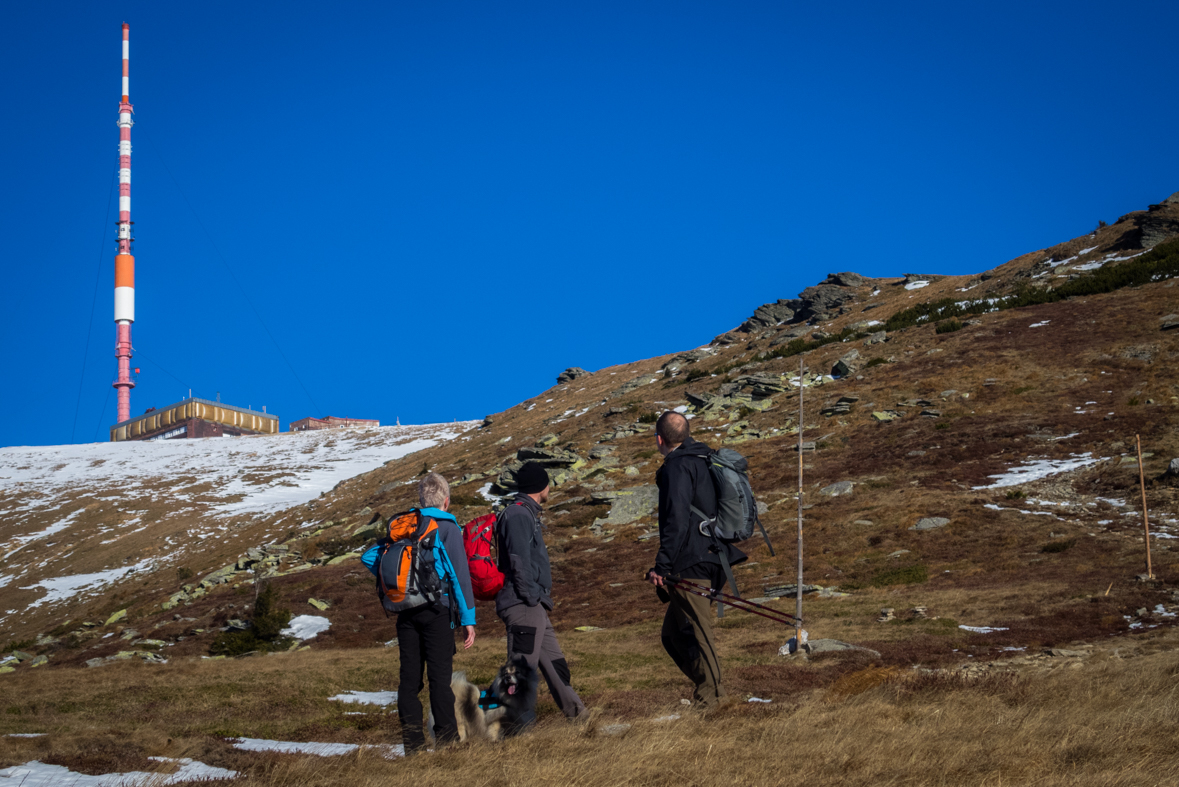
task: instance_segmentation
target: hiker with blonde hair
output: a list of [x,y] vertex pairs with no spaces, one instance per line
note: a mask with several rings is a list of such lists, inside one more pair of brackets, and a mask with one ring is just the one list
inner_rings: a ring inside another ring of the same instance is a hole
[[475,608],[462,535],[454,516],[449,513],[450,493],[448,482],[441,474],[430,472],[418,484],[421,520],[432,519],[438,528],[433,550],[434,566],[442,585],[440,601],[399,612],[396,627],[400,660],[398,709],[406,755],[424,749],[423,709],[419,694],[423,688],[423,671],[428,675],[430,703],[434,719],[433,734],[439,745],[459,740],[452,683],[453,656],[457,651],[454,639],[456,624],[464,630],[464,648],[470,648],[475,638]]

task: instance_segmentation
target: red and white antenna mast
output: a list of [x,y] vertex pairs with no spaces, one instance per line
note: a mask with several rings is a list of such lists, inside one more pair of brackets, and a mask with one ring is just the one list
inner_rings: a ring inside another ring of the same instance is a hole
[[118,360],[118,378],[113,384],[117,391],[117,424],[130,419],[130,391],[136,384],[131,378],[130,360],[132,356],[131,327],[134,320],[134,259],[131,246],[133,241],[130,214],[130,187],[132,106],[129,100],[129,24],[122,24],[122,91],[119,109],[119,195],[118,250],[115,260],[114,318],[117,328],[116,356]]

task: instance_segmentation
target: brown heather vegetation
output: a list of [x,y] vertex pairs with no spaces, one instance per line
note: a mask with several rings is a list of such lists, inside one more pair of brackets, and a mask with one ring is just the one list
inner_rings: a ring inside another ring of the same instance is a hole
[[[327,599],[332,627],[299,651],[204,662],[219,626],[249,614],[254,588],[238,583],[165,613],[159,605],[181,585],[175,566],[114,585],[108,597],[11,618],[0,639],[51,656],[48,666],[0,675],[0,733],[46,732],[45,739],[0,738],[0,768],[37,758],[92,773],[153,768],[149,756],[190,757],[243,772],[250,784],[574,784],[1154,785],[1179,783],[1179,617],[1179,562],[1172,538],[1154,540],[1154,582],[1136,581],[1144,566],[1134,435],[1143,436],[1148,505],[1155,525],[1179,532],[1179,482],[1163,474],[1179,450],[1179,331],[1159,331],[1160,317],[1179,311],[1179,289],[1167,281],[972,317],[952,332],[927,322],[890,333],[888,342],[865,347],[858,338],[764,361],[777,333],[741,335],[672,378],[659,373],[671,355],[603,369],[496,414],[492,425],[349,480],[313,502],[273,516],[242,519],[183,562],[197,580],[261,543],[286,542],[306,558],[355,549],[354,531],[376,511],[388,514],[410,507],[423,465],[456,480],[467,473],[492,473],[452,490],[460,522],[487,511],[477,492],[517,450],[549,434],[586,457],[604,433],[685,402],[685,391],[708,392],[746,372],[826,371],[848,350],[859,349],[862,365],[853,377],[807,390],[804,425],[820,450],[805,455],[805,581],[848,591],[843,598],[806,597],[804,615],[811,638],[834,638],[873,649],[796,660],[776,655],[789,632],[757,617],[730,612],[718,627],[727,687],[736,701],[704,721],[683,711],[689,688],[657,642],[663,607],[639,577],[652,562],[655,543],[637,539],[656,525],[650,515],[601,539],[589,527],[608,509],[587,504],[593,490],[652,483],[659,461],[649,431],[611,442],[619,463],[555,489],[546,517],[558,607],[551,616],[571,664],[575,685],[596,712],[590,725],[566,726],[543,689],[540,725],[531,735],[499,745],[463,745],[407,761],[384,761],[372,750],[333,759],[232,750],[227,736],[371,744],[399,741],[396,714],[326,701],[338,691],[396,689],[396,650],[381,646],[396,635],[374,601],[371,578],[355,559],[272,580],[293,614],[315,613],[307,598]],[[736,577],[747,597],[794,580],[798,401],[795,393],[776,396],[772,409],[739,415],[769,437],[735,445],[746,456],[778,555],[753,539]],[[999,266],[990,278],[946,277],[909,292],[896,280],[879,280],[880,295],[860,294],[845,313],[817,327],[829,335],[941,298],[997,297],[1036,280],[1037,263],[1098,246],[1085,260],[1126,247],[1126,222]],[[479,606],[479,641],[455,663],[486,686],[504,655],[503,629],[486,604]],[[1060,459],[1088,453],[1101,462],[1017,487],[985,489],[990,477],[1032,457]],[[124,649],[123,626],[168,642],[166,666],[123,662],[88,670],[82,663]],[[126,607],[127,620],[86,637],[34,648],[36,634],[67,631]],[[160,552],[161,543],[149,529],[118,544],[130,562]],[[100,491],[78,488],[73,499],[95,498],[83,526],[116,516]],[[694,436],[716,446],[732,420],[693,419]],[[860,397],[850,414],[826,418],[819,409],[847,393]],[[948,516],[950,526],[921,533],[909,529],[923,516]],[[850,495],[821,497],[817,490],[845,479],[856,484]],[[642,376],[656,381],[615,397],[622,384]],[[931,401],[941,417],[921,418],[915,399]],[[902,411],[901,419],[878,424],[872,411]],[[875,622],[885,607],[896,609],[897,621]],[[0,508],[21,503],[0,489]],[[974,634],[959,625],[1002,628]],[[1042,655],[1061,648],[1089,655]],[[908,612],[926,606],[929,620]]]

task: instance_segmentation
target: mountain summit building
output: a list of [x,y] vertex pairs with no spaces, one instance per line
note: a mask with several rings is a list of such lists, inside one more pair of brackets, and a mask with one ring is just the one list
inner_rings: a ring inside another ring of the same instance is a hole
[[279,433],[279,418],[275,415],[197,398],[190,398],[158,410],[153,408],[143,415],[121,422],[110,428],[110,441],[150,440],[214,437],[234,437],[248,435]]

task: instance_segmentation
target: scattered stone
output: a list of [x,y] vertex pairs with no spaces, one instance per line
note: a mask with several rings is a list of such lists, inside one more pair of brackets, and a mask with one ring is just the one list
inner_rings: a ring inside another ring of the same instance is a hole
[[822,653],[853,651],[865,652],[875,658],[881,657],[880,653],[874,650],[833,639],[817,639],[804,643],[804,649],[808,655],[814,655]]
[[863,519],[856,520],[852,523],[856,525],[869,526],[874,525],[874,521]]
[[307,603],[318,610],[325,611],[332,605],[328,601],[315,598],[308,598]]
[[889,558],[897,558],[910,553],[910,550],[902,549],[894,551],[887,556]]
[[895,612],[894,608],[883,608],[880,615],[877,619],[877,622],[882,623],[891,621],[895,619]]
[[926,455],[926,451],[922,450],[915,450],[907,453],[907,456],[912,457],[918,457]]
[[[801,450],[805,452],[808,451],[816,451],[816,441],[803,441],[801,444]],[[798,451],[800,447],[798,443],[793,443],[791,450]]]
[[887,422],[896,420],[902,417],[902,414],[893,410],[887,410],[883,411],[874,411],[872,414],[872,418],[879,422]]
[[38,655],[28,662],[28,666],[32,668],[43,666],[48,663],[49,659],[48,656],[42,655]]
[[779,650],[779,655],[788,656],[795,654],[798,650],[798,639],[801,639],[804,650],[808,641],[808,633],[804,628],[801,632],[800,637],[790,637],[784,645]]
[[928,608],[925,606],[915,606],[911,611],[912,617],[916,619],[929,619],[928,612]]
[[937,418],[941,417],[941,411],[934,409],[923,409],[920,413],[921,417]]
[[120,621],[126,618],[127,614],[127,609],[122,609],[113,614],[105,621],[104,626],[108,626],[112,624]]
[[1175,458],[1170,461],[1167,469],[1164,474],[1164,475],[1172,477],[1179,476],[1179,458]]
[[830,497],[835,497],[843,495],[851,494],[855,483],[848,481],[840,481],[825,487],[819,490],[819,495]]
[[534,445],[539,448],[549,447],[555,445],[560,439],[558,435],[551,433],[540,438]]
[[600,627],[586,625],[582,626],[575,627],[574,631],[585,632],[589,632],[605,630]]
[[888,340],[886,331],[878,331],[876,332],[869,333],[863,343],[866,346],[887,342]]
[[1175,328],[1179,328],[1179,314],[1170,314],[1163,317],[1161,321],[1161,330],[1170,330]]
[[569,367],[557,376],[557,384],[564,384],[570,382],[580,377],[585,376],[591,373],[579,367]]
[[918,520],[916,524],[908,529],[920,531],[940,528],[950,524],[951,519],[943,517],[926,517]]

